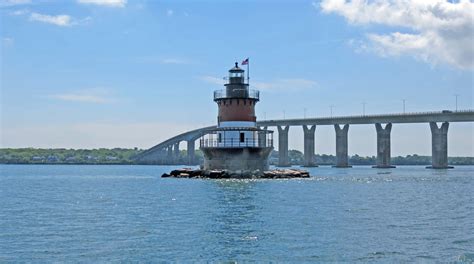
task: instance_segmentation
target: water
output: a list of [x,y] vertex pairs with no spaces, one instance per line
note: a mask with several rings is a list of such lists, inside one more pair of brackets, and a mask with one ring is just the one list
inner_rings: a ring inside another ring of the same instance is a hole
[[456,261],[469,263],[474,261],[474,167],[458,167],[453,170],[428,170],[423,167],[401,167],[386,170],[363,167],[340,169],[325,167],[310,169],[313,178],[300,180],[213,180],[160,178],[161,174],[178,167],[166,166],[120,166],[0,165],[0,262],[55,262],[72,261],[88,262],[173,260],[190,262],[217,261],[295,261],[316,262],[320,261],[361,262],[437,262]]

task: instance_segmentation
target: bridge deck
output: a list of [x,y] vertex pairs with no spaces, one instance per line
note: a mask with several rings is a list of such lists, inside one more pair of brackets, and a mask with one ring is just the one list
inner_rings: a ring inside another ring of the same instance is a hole
[[395,114],[370,115],[350,116],[331,117],[315,118],[293,119],[265,120],[257,122],[258,126],[284,126],[288,125],[292,126],[307,125],[323,125],[346,124],[364,124],[387,123],[417,123],[440,122],[474,122],[474,110],[462,110],[464,111],[428,112],[417,113]]

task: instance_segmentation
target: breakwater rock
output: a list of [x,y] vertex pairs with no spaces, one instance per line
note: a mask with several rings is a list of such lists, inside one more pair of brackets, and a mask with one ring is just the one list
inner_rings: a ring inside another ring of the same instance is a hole
[[220,179],[277,179],[300,178],[310,178],[309,172],[303,170],[293,169],[282,169],[263,171],[257,170],[253,171],[241,170],[236,171],[220,170],[206,170],[187,168],[172,170],[169,174],[166,173],[161,176],[163,177],[186,178],[197,178]]

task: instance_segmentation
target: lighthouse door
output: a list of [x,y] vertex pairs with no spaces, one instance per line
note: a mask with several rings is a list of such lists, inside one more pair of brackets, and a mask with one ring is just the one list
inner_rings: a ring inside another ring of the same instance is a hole
[[245,137],[245,134],[241,132],[240,135],[240,142],[244,142],[245,140],[244,135]]

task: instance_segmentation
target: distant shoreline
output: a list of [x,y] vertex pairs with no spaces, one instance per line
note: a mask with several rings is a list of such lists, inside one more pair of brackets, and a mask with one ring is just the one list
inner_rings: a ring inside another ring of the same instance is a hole
[[[145,150],[135,148],[133,149],[120,148],[108,149],[103,148],[99,149],[48,149],[26,148],[0,148],[0,164],[45,165],[146,165],[180,165],[187,164],[188,159],[186,150],[180,150],[179,154],[170,162],[161,162],[150,164],[136,162],[134,158]],[[393,156],[390,163],[395,166],[427,166],[431,165],[431,156],[422,156],[415,154],[402,156]],[[353,166],[372,166],[376,164],[376,156],[363,157],[356,154],[349,157],[349,164]],[[314,157],[315,164],[319,166],[330,166],[336,164],[336,158],[334,155],[322,154],[316,154]],[[304,164],[304,156],[302,152],[298,150],[288,150],[288,156],[291,164],[296,166]],[[448,163],[453,166],[468,165],[474,165],[474,157],[448,157]],[[185,166],[197,166],[203,163],[203,154],[198,148],[195,152],[195,157],[194,164],[184,165]],[[277,165],[279,157],[278,151],[274,150],[269,157],[269,161],[270,165]]]
[[[97,166],[105,166],[110,165],[127,166],[171,166],[192,167],[199,166],[198,164],[194,165],[184,164],[138,164],[104,163],[99,163],[95,164],[87,163],[0,163],[0,165],[46,165],[50,166],[61,165],[74,165]],[[428,163],[426,164],[394,164],[394,166],[427,166],[432,165]],[[309,167],[307,168],[327,167],[331,167],[335,164],[318,164],[314,167]],[[349,164],[353,167],[357,167],[372,166],[376,164]],[[474,164],[457,164],[454,166],[474,166]],[[293,164],[289,167],[296,166],[304,166],[301,164]],[[276,165],[269,165],[279,168],[281,168]],[[280,167],[283,168],[289,168],[287,167]]]

